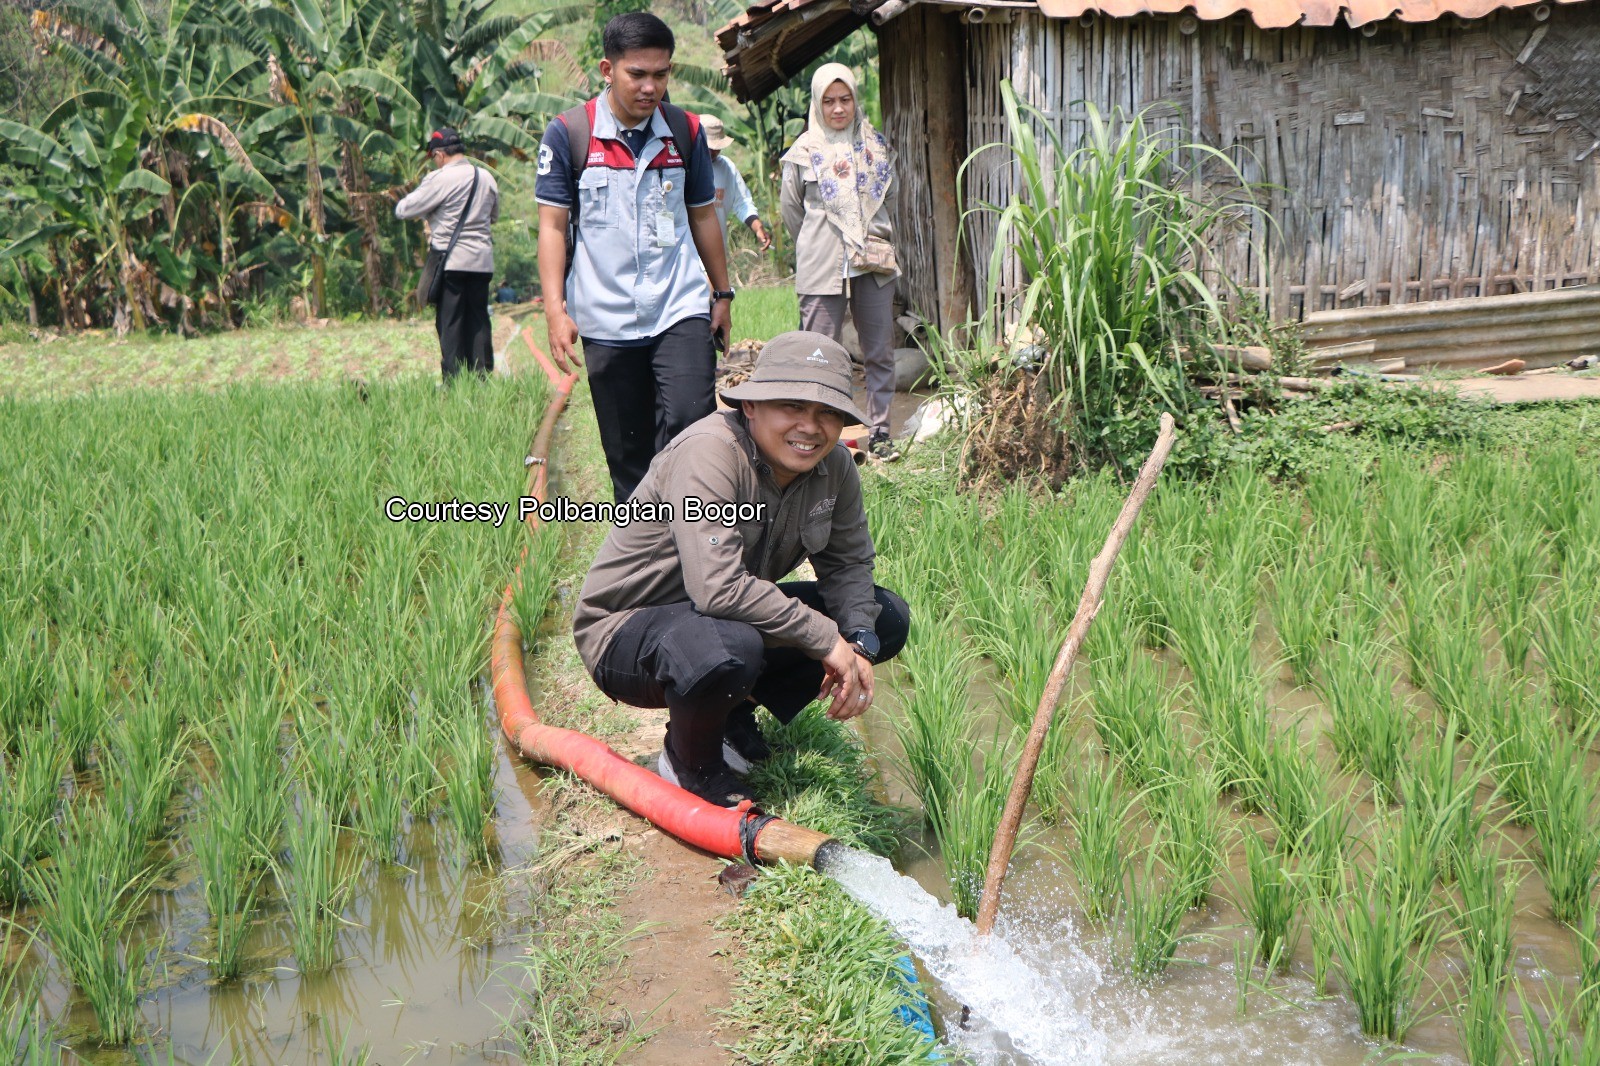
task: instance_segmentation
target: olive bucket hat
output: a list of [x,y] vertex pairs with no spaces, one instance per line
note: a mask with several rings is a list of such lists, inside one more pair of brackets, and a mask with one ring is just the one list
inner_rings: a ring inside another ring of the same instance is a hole
[[775,336],[761,349],[749,379],[721,392],[722,400],[737,409],[739,401],[796,400],[819,402],[844,414],[848,423],[868,424],[867,418],[855,404],[852,395],[852,365],[848,352],[828,335],[810,331],[792,331]]

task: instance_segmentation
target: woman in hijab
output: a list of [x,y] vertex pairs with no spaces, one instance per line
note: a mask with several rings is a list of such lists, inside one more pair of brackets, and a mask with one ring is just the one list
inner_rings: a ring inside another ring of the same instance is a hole
[[857,103],[855,76],[847,66],[831,62],[820,67],[812,77],[809,125],[782,159],[781,203],[783,219],[796,247],[796,281],[802,327],[841,339],[847,302],[856,327],[865,361],[871,454],[885,461],[899,458],[890,436],[889,405],[895,388],[892,344],[894,279],[899,275],[886,199],[892,180],[892,167],[887,140],[870,125]]

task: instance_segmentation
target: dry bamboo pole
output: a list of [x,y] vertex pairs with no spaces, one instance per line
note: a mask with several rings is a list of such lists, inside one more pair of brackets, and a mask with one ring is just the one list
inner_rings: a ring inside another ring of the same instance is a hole
[[1103,594],[1115,560],[1153,488],[1175,442],[1174,420],[1169,412],[1161,414],[1156,444],[1139,472],[1129,494],[1099,554],[1092,560],[1086,585],[1036,711],[990,853],[976,924],[978,935],[989,935],[995,923],[1001,889],[1031,790],[1037,764],[1070,668],[1103,601]]

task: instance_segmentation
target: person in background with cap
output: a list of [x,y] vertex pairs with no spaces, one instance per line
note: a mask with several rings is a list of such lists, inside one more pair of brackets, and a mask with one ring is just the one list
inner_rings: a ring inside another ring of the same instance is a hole
[[725,233],[730,215],[749,227],[760,243],[763,252],[771,247],[772,241],[761,220],[747,185],[732,160],[723,156],[721,152],[735,142],[727,135],[724,121],[715,116],[702,115],[701,122],[712,158],[715,183],[715,211]]
[[[658,454],[630,501],[636,506],[659,505],[661,521],[634,520],[610,530],[583,584],[574,614],[574,642],[592,678],[609,697],[637,707],[666,707],[670,718],[657,772],[712,804],[732,807],[751,796],[739,775],[771,754],[754,716],[758,704],[787,725],[814,699],[828,700],[827,715],[842,721],[866,712],[874,698],[873,666],[900,652],[910,627],[906,601],[873,582],[874,549],[866,519],[858,470],[839,438],[843,426],[863,420],[851,396],[851,361],[844,348],[824,334],[798,331],[778,335],[763,347],[749,379],[721,394],[734,409],[715,413],[693,424]],[[808,558],[817,580],[778,582]],[[685,504],[698,499],[698,518]]]
[[[494,270],[491,226],[499,218],[499,195],[496,180],[487,169],[473,166],[466,154],[458,131],[447,127],[431,132],[425,147],[435,169],[395,205],[395,216],[402,220],[425,217],[428,221],[430,247],[443,253],[458,227],[461,233],[447,262],[441,265],[445,278],[434,318],[441,347],[442,375],[448,382],[465,366],[482,375],[493,371],[492,328],[489,309],[489,286]],[[477,185],[467,217],[463,217],[475,173]]]
[[577,360],[576,345],[581,338],[593,406],[617,502],[628,499],[656,453],[689,425],[714,410],[715,338],[727,345],[734,292],[728,280],[725,237],[713,207],[715,196],[710,155],[698,117],[665,102],[675,44],[673,31],[656,15],[635,10],[612,17],[602,32],[604,56],[599,67],[607,88],[599,97],[559,115],[547,126],[539,151],[535,195],[539,205],[538,261],[552,357],[564,372]]

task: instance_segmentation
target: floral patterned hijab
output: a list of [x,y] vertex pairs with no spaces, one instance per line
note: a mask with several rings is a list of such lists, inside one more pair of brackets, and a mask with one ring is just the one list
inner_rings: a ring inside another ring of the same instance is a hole
[[[814,176],[829,221],[837,228],[848,253],[863,248],[870,223],[884,201],[893,178],[889,147],[883,136],[870,125],[861,107],[854,74],[843,64],[831,63],[819,67],[812,77],[808,126],[782,158]],[[822,96],[835,81],[843,82],[856,98],[855,120],[848,130],[829,129],[822,115]]]

